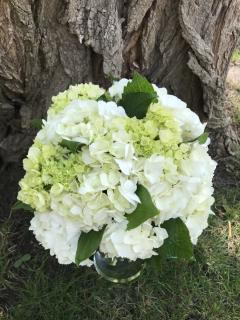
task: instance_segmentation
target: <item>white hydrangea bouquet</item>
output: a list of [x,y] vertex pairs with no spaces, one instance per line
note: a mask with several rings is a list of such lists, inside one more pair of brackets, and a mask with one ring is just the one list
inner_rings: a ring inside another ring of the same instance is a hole
[[134,261],[141,259],[176,257],[191,258],[193,254],[192,246],[206,227],[213,202],[213,194],[212,180],[216,164],[207,153],[209,140],[204,132],[205,125],[201,123],[198,116],[188,108],[185,103],[176,97],[168,94],[166,88],[159,88],[135,72],[132,80],[123,79],[115,81],[107,91],[92,83],[72,86],[52,99],[52,104],[48,111],[47,120],[42,120],[42,126],[29,150],[27,157],[23,162],[26,173],[20,184],[21,189],[18,194],[18,207],[24,204],[35,212],[30,228],[41,245],[57,258],[60,264],[75,263],[82,266],[91,266],[93,262],[91,257],[98,250],[108,258],[122,258]]

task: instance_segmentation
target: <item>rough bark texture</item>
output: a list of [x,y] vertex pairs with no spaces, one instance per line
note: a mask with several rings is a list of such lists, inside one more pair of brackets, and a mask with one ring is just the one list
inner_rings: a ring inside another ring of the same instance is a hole
[[192,109],[198,113],[203,120],[207,120],[215,142],[214,153],[216,157],[232,156],[236,152],[238,142],[237,129],[232,126],[224,106],[224,86],[229,62],[240,32],[240,0],[95,0],[67,0],[63,1],[51,0],[0,0],[0,141],[1,175],[0,191],[4,200],[0,202],[0,206],[3,212],[7,213],[7,208],[16,195],[17,183],[22,174],[21,161],[35,133],[30,128],[30,118],[44,117],[52,96],[65,89],[71,84],[89,81],[97,82],[107,86],[109,77],[129,76],[132,70],[136,69],[145,75],[152,81],[168,88],[168,90],[187,102]]

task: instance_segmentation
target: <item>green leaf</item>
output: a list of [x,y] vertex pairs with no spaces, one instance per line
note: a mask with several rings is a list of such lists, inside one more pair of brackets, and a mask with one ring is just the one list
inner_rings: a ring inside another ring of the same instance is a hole
[[145,77],[136,72],[133,73],[133,78],[131,82],[128,82],[127,86],[125,86],[124,90],[123,95],[131,93],[146,92],[144,93],[154,94],[157,96],[152,85]]
[[107,91],[96,100],[98,101],[103,101],[108,102],[112,100],[112,99],[108,91]]
[[135,116],[139,119],[145,118],[149,105],[154,102],[157,102],[157,94],[154,90],[152,85],[146,78],[135,72],[133,75],[132,81],[128,83],[123,92],[122,98],[118,104],[124,107],[126,112],[129,117],[133,117]]
[[133,117],[136,116],[136,118],[141,119],[145,117],[149,106],[155,100],[155,96],[152,95],[148,93],[140,92],[138,93],[130,93],[125,96],[120,102],[119,105],[123,106],[126,112],[129,117]]
[[145,221],[159,214],[158,210],[154,205],[152,201],[151,196],[147,189],[143,186],[142,185],[138,185],[136,193],[140,200],[142,202],[138,204],[136,209],[131,214],[127,214],[126,216],[128,220],[127,230],[130,230],[137,227]]
[[161,227],[166,229],[168,233],[168,238],[164,240],[164,244],[158,249],[158,254],[159,259],[173,258],[177,259],[185,259],[189,260],[193,259],[193,245],[192,245],[188,229],[184,223],[180,218],[175,219],[171,219],[162,223]]
[[23,263],[29,261],[31,259],[31,255],[30,254],[26,254],[24,255],[17,260],[14,264],[15,269],[16,268],[19,268]]
[[158,274],[160,272],[158,271],[164,270],[164,267],[166,263],[164,265],[165,260],[161,259],[161,257],[157,255],[153,255],[151,258],[146,260],[147,265],[149,266],[154,273]]
[[23,210],[27,211],[34,212],[33,208],[30,205],[26,204],[19,200],[18,199],[14,205],[13,205],[11,209],[14,211],[15,210]]
[[76,254],[75,259],[76,264],[78,265],[83,261],[90,257],[98,248],[102,238],[105,228],[104,226],[104,228],[98,231],[93,231],[93,230],[87,233],[81,233],[81,234],[78,241],[78,245]]
[[209,136],[207,132],[204,132],[204,133],[200,135],[200,136],[195,139],[189,141],[183,142],[186,143],[190,143],[198,141],[200,144],[204,144],[206,141],[208,137]]
[[205,132],[204,133],[197,138],[197,139],[200,144],[204,144],[207,140],[208,136],[208,134],[209,133]]
[[32,119],[31,121],[31,125],[32,127],[37,129],[40,130],[42,128],[43,124],[42,119],[34,118],[36,119]]
[[61,146],[66,148],[68,149],[73,153],[75,153],[81,148],[82,144],[78,142],[69,140],[63,139],[60,144]]

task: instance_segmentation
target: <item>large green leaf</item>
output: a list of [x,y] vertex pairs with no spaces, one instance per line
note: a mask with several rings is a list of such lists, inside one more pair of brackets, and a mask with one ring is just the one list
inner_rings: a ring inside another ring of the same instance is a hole
[[145,118],[149,105],[153,102],[157,102],[157,95],[152,85],[146,78],[135,72],[133,75],[132,81],[128,83],[124,90],[122,97],[118,104],[124,107],[126,112],[129,117],[133,117],[135,116],[139,119]]
[[143,186],[142,185],[138,185],[136,193],[141,201],[142,202],[138,204],[136,209],[131,214],[127,214],[126,216],[128,220],[127,230],[128,229],[129,230],[137,227],[145,221],[159,214],[159,212],[152,202],[151,196],[147,189]]
[[141,119],[145,117],[149,106],[154,100],[155,98],[152,94],[141,92],[136,93],[134,92],[135,93],[130,93],[125,96],[121,101],[119,104],[124,107],[124,108],[126,112],[129,117],[133,117],[136,116],[136,118]]
[[193,259],[193,246],[190,237],[189,232],[186,226],[180,218],[175,219],[171,219],[162,223],[161,227],[166,229],[168,233],[168,238],[164,240],[164,244],[158,249],[158,254],[159,259],[173,258],[186,259]]
[[17,210],[23,210],[27,211],[34,212],[33,208],[30,205],[26,204],[19,200],[18,199],[14,205],[13,205],[11,209],[14,211]]
[[141,75],[137,72],[134,72],[133,75],[132,81],[128,83],[126,87],[124,89],[123,95],[135,92],[137,93],[139,92],[143,92],[151,94],[155,94],[155,96],[157,96],[152,85],[145,77]]
[[80,237],[79,237],[77,250],[76,254],[75,259],[76,264],[78,265],[83,261],[90,257],[98,248],[100,244],[105,228],[104,226],[104,228],[98,231],[93,231],[93,230],[87,233],[81,233]]
[[68,149],[73,153],[75,153],[81,148],[82,144],[78,142],[69,140],[63,139],[60,144],[61,146],[66,148]]

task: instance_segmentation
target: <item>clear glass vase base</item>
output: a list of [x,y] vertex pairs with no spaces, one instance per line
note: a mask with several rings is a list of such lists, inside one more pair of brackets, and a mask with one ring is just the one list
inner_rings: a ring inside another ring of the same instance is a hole
[[141,260],[134,261],[132,262],[126,259],[119,258],[115,259],[106,258],[101,252],[97,251],[94,256],[94,262],[95,268],[99,275],[100,275],[107,280],[114,283],[127,283],[132,281],[139,277],[142,271],[144,264],[145,263]]

